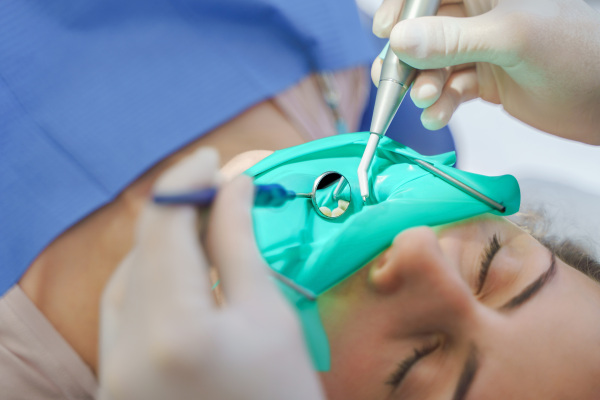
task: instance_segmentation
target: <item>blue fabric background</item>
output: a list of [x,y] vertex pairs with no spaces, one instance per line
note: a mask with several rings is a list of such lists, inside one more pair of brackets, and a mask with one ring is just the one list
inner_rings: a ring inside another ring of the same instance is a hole
[[373,50],[360,26],[354,2],[346,0],[171,0],[2,0],[0,4],[0,296],[16,282],[40,251],[68,227],[111,200],[134,179],[159,160],[252,105],[292,85],[312,70],[333,70],[372,62]]

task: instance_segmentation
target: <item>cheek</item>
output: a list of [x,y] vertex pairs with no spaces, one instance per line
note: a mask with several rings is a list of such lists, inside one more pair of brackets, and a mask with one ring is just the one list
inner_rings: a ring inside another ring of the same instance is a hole
[[346,326],[353,324],[353,321],[362,308],[365,308],[366,289],[368,274],[368,267],[365,267],[353,275],[318,297],[317,303],[322,322],[328,334],[339,336],[344,332]]
[[393,328],[393,320],[387,311],[365,292],[356,290],[352,292],[345,290],[341,296],[331,293],[320,297],[318,301],[321,319],[329,340],[331,359],[331,371],[320,374],[329,399],[360,399],[381,397],[381,390],[386,388],[384,383],[392,368],[397,366],[399,350],[399,341],[390,335]]
[[400,353],[398,342],[387,335],[390,327],[376,309],[369,309],[363,306],[351,309],[345,308],[343,315],[321,316],[329,340],[331,360],[331,368],[329,372],[322,373],[321,377],[327,394],[327,398],[331,400],[342,399],[346,400],[378,398],[383,397],[381,391],[386,388],[385,381],[390,373],[390,369],[396,366],[399,358],[397,354],[406,354],[407,349]]

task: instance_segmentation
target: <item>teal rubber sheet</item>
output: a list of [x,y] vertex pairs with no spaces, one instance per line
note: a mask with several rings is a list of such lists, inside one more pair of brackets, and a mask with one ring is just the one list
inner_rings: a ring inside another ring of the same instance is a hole
[[[364,204],[358,186],[357,169],[369,136],[368,131],[330,137],[278,151],[245,172],[254,178],[256,184],[277,183],[298,193],[311,192],[315,179],[324,172],[335,171],[347,178],[351,189],[351,200],[346,212],[337,219],[326,219],[318,215],[309,199],[301,198],[291,200],[279,208],[254,207],[253,214],[256,239],[261,253],[270,267],[318,296],[356,272],[390,245],[397,234],[406,229],[418,226],[435,226],[454,222],[486,213],[509,215],[519,211],[520,191],[516,179],[510,175],[491,177],[470,173],[453,168],[456,159],[454,152],[431,156],[424,156],[405,146],[385,137],[381,139],[370,170],[370,196]],[[329,346],[318,313],[316,302],[308,300],[289,288],[280,284],[284,293],[296,308],[302,322],[309,349],[318,370],[329,370]],[[481,201],[416,164],[415,159],[423,160],[505,206],[505,212],[496,211]]]

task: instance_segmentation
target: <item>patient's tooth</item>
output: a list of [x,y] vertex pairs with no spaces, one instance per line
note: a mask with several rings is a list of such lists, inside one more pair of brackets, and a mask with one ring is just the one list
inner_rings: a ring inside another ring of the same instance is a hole
[[319,208],[320,212],[326,216],[330,217],[332,216],[332,212],[328,207],[324,206],[323,206]]
[[349,202],[344,200],[338,200],[338,207],[343,210],[345,211],[347,208],[349,204]]
[[331,214],[332,217],[335,218],[343,214],[346,211],[343,209],[338,207],[333,210]]

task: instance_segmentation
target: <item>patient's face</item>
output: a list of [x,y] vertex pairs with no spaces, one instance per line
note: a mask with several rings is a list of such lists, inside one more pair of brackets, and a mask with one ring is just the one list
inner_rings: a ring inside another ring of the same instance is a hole
[[318,304],[331,346],[331,370],[321,376],[330,399],[561,399],[597,399],[600,388],[600,285],[556,258],[534,238],[504,219],[490,217],[474,219],[435,230],[423,227],[406,230],[397,236],[392,246],[355,275],[323,295]]

